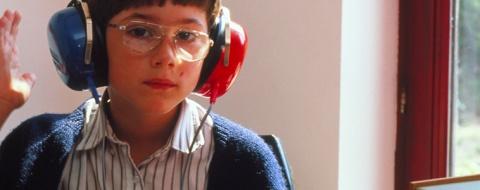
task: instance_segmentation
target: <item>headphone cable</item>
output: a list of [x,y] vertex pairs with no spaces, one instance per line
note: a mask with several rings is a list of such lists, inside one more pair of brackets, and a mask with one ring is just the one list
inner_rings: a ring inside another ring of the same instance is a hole
[[209,115],[212,109],[213,105],[214,104],[210,103],[208,108],[202,119],[198,128],[195,132],[195,134],[192,142],[190,143],[187,158],[186,164],[184,164],[181,172],[180,181],[180,190],[184,190],[184,184],[186,171],[190,162],[192,158],[192,154],[193,146],[200,132],[203,128],[207,118]]

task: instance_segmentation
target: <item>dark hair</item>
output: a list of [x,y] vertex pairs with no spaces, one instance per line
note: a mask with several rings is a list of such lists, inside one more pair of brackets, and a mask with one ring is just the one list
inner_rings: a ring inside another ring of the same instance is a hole
[[171,1],[174,5],[189,5],[196,6],[206,11],[207,15],[207,20],[209,29],[213,24],[220,11],[220,0],[87,0],[93,19],[104,35],[108,23],[111,19],[113,17],[122,11],[130,8],[134,8],[144,6],[153,6],[151,5],[163,6],[167,1]]

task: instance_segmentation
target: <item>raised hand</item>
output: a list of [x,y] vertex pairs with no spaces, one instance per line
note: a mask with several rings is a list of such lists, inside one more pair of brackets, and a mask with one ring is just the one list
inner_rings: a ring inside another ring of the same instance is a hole
[[18,68],[19,70],[18,50],[16,40],[18,32],[18,28],[21,18],[20,12],[16,11],[6,10],[0,18],[0,128],[8,116],[13,110],[22,106],[28,99],[35,81],[35,75],[31,73],[19,73]]

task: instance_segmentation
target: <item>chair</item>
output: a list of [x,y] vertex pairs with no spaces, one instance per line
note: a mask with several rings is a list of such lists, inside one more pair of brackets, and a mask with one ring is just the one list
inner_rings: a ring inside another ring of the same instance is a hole
[[283,175],[286,180],[287,186],[289,190],[294,190],[294,187],[292,182],[291,171],[290,167],[286,158],[286,156],[284,152],[279,138],[273,135],[260,135],[260,136],[270,147],[275,155],[280,166],[282,170]]

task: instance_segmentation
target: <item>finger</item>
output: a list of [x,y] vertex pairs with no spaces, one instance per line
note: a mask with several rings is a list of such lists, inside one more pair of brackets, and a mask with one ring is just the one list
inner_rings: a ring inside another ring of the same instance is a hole
[[9,12],[9,9],[6,9],[3,13],[3,14],[0,18],[5,18],[7,13],[8,10]]
[[11,11],[8,9],[6,9],[3,14],[2,17],[5,17],[8,11]]
[[7,82],[11,81],[9,80],[11,76],[12,56],[11,54],[6,46],[8,46],[5,42],[5,37],[3,35],[6,35],[5,34],[0,32],[0,78],[2,81],[3,82]]
[[9,9],[7,9],[4,13],[4,17],[8,18],[10,21],[13,16],[13,11]]
[[18,69],[19,65],[18,48],[16,44],[13,39],[13,36],[8,36],[4,37],[5,42],[4,43],[0,45],[1,55],[0,54],[1,61],[4,62],[0,64],[5,65],[6,65],[7,68],[14,69]]
[[0,34],[5,33],[6,30],[5,30],[8,20],[5,15],[6,15],[7,10],[6,12],[5,10],[4,14],[0,17]]
[[11,15],[12,14],[10,10],[6,10],[3,15],[0,19],[0,78],[2,81],[2,83],[10,82],[10,76],[11,78],[10,71],[11,73],[10,67],[11,65],[10,60],[11,56],[8,49],[9,43],[9,39],[8,41],[9,35],[6,33],[10,31],[10,29],[9,25],[11,25],[9,19]]
[[10,32],[12,27],[13,13],[11,10],[6,10],[3,17],[5,20],[5,32]]
[[16,37],[18,33],[19,24],[21,20],[21,15],[19,11],[14,11],[13,14],[13,18],[11,31],[10,31],[13,36],[15,42],[16,38]]
[[4,13],[2,17],[0,17],[0,46],[3,46],[6,41],[7,43],[7,32],[8,34],[11,30],[12,20],[11,21],[12,13],[11,11],[7,9]]

